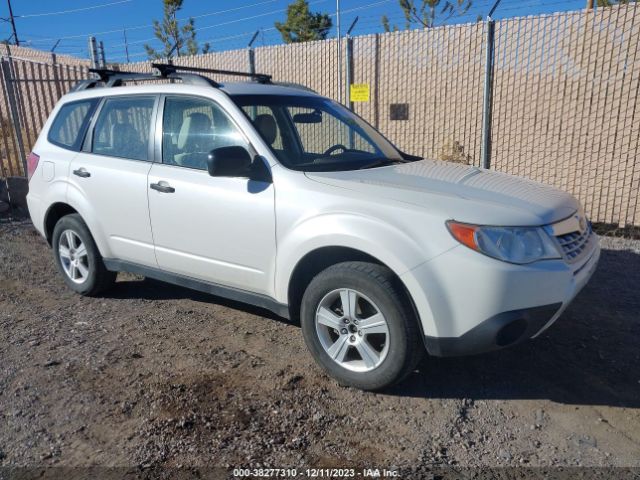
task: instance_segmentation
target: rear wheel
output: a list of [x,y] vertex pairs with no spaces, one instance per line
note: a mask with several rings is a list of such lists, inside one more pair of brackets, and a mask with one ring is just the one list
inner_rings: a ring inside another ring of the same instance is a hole
[[415,367],[423,352],[415,317],[404,292],[396,277],[384,266],[363,262],[345,262],[328,268],[313,279],[303,297],[301,309],[301,322],[305,341],[315,360],[333,377],[341,384],[368,390],[378,390],[389,386],[401,380]]
[[87,226],[78,214],[73,214],[62,217],[57,223],[53,232],[52,245],[56,264],[66,283],[71,289],[83,295],[93,296],[111,287],[115,281],[116,273],[107,270],[100,254]]

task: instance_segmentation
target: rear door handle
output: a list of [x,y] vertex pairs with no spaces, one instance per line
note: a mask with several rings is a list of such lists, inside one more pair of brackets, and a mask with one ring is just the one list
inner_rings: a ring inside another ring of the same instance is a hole
[[171,187],[170,185],[163,181],[162,181],[158,183],[154,183],[150,184],[150,188],[159,192],[164,193],[173,193],[175,192],[175,188]]
[[91,176],[90,172],[88,172],[83,166],[82,168],[74,170],[73,169],[73,174],[80,177],[85,178],[87,178]]

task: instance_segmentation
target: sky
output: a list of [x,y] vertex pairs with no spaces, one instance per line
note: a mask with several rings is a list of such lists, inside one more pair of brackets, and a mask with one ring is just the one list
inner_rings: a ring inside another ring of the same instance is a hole
[[[126,62],[125,36],[131,62],[146,60],[145,43],[155,47],[161,47],[153,34],[152,20],[162,18],[162,0],[93,0],[83,1],[61,0],[11,0],[19,39],[27,46],[49,51],[54,47],[57,53],[88,58],[87,39],[90,34],[104,42],[107,62]],[[184,0],[184,7],[179,13],[179,18],[194,17],[199,43],[209,42],[213,51],[245,48],[255,32],[259,30],[254,46],[283,43],[279,33],[274,27],[274,21],[285,21],[287,5],[293,0]],[[359,18],[352,35],[382,33],[381,16],[386,15],[403,29],[404,19],[397,0],[309,0],[311,10],[331,14],[334,25],[330,35],[335,37],[337,2],[340,6],[341,31],[343,35],[355,18]],[[586,0],[502,0],[493,16],[497,19],[578,10],[585,7]],[[472,6],[465,14],[450,18],[445,24],[473,22],[480,16],[485,18],[496,0],[472,0]],[[0,39],[10,38],[11,34],[7,2],[2,1],[0,8]],[[436,17],[436,25],[441,24]]]

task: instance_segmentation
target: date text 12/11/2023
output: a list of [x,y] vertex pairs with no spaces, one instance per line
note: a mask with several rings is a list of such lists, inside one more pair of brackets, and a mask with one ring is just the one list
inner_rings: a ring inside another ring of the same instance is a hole
[[359,478],[399,478],[399,473],[395,470],[391,469],[367,468],[360,469],[350,468],[307,468],[299,470],[294,468],[265,468],[253,469],[237,468],[233,470],[233,476],[237,478]]

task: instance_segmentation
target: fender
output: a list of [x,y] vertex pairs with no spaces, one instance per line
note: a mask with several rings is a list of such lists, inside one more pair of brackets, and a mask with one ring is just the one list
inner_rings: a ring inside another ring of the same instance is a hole
[[46,188],[40,188],[37,192],[30,188],[27,198],[30,216],[34,225],[41,234],[46,238],[46,226],[45,222],[52,205],[56,203],[66,203],[67,184],[64,179],[57,178],[46,184]]
[[[298,224],[279,242],[275,276],[275,299],[282,303],[287,303],[288,297],[289,281],[296,266],[308,253],[323,247],[346,247],[360,251],[375,258],[390,268],[403,282],[412,297],[415,284],[408,284],[402,280],[402,275],[418,265],[423,263],[436,254],[428,254],[422,246],[404,232],[375,218],[351,213],[328,213],[309,218]],[[420,312],[422,322],[433,322],[432,312],[424,310]]]
[[100,253],[105,258],[110,258],[113,256],[108,244],[107,237],[98,219],[99,218],[91,204],[80,190],[70,182],[67,188],[66,203],[76,210],[81,216],[83,220],[87,225],[92,235]]

